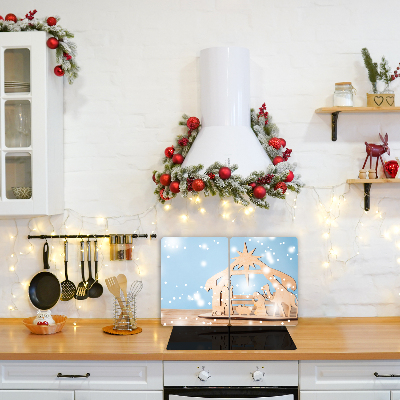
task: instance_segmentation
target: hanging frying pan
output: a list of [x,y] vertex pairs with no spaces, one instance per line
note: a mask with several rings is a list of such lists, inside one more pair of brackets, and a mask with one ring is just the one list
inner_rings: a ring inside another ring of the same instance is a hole
[[57,277],[52,273],[46,270],[50,270],[49,261],[49,246],[47,242],[44,244],[43,253],[44,271],[37,273],[32,279],[29,288],[29,295],[31,303],[38,309],[43,310],[48,310],[55,306],[60,297],[61,291],[60,283]]

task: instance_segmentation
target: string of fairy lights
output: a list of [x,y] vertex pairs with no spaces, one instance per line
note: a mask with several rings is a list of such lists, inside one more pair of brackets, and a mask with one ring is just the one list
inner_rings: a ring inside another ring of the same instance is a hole
[[[365,218],[379,220],[379,236],[386,239],[391,240],[389,231],[381,232],[387,214],[382,210],[381,203],[386,199],[392,199],[386,196],[378,199],[376,210],[367,212],[363,209],[364,199],[364,192],[356,185],[352,185],[362,193],[360,204],[360,212],[354,225],[353,250],[350,255],[341,258],[339,247],[334,241],[332,237],[342,213],[344,205],[348,202],[346,198],[350,192],[350,185],[344,183],[333,186],[305,186],[302,190],[309,190],[317,207],[317,215],[322,231],[321,236],[326,244],[326,256],[321,262],[321,267],[331,271],[334,263],[345,265],[360,254],[360,243],[363,239],[362,232]],[[134,233],[144,231],[143,218],[150,216],[151,224],[151,233],[157,233],[158,207],[162,207],[167,212],[180,212],[179,220],[183,223],[188,223],[194,214],[206,216],[208,212],[201,197],[193,194],[187,198],[182,208],[182,203],[177,207],[172,203],[161,205],[157,202],[142,212],[137,214],[106,217],[102,216],[84,216],[71,209],[66,209],[59,230],[52,220],[55,216],[45,217],[51,228],[51,235],[64,235],[70,233],[73,228],[73,234],[85,235],[85,227],[90,224],[92,232],[94,226],[98,227],[95,234],[109,234],[110,224],[114,231],[116,226],[131,223],[135,224]],[[8,259],[8,269],[14,278],[10,286],[11,294],[9,312],[18,311],[16,287],[22,288],[26,293],[29,286],[29,281],[21,281],[18,273],[20,257],[29,255],[35,248],[34,240],[27,240],[27,244],[22,251],[17,251],[17,243],[20,238],[20,231],[18,227],[18,220],[14,219],[15,228],[10,235],[11,245],[11,253]],[[235,223],[239,217],[248,217],[255,214],[256,210],[251,206],[240,206],[228,200],[221,199],[218,205],[217,212],[218,216],[227,223]],[[50,258],[57,274],[61,279],[64,274],[64,239],[50,239]],[[110,265],[106,263],[109,256],[104,249],[108,250],[108,238],[99,238],[99,276],[104,268]],[[286,197],[285,206],[292,222],[296,221],[297,206],[299,193],[292,197]],[[38,221],[42,221],[44,217],[33,217],[28,220],[27,227],[31,235],[45,234],[39,230]],[[133,256],[134,269],[140,278],[146,271],[138,256]],[[80,226],[77,233],[75,227],[69,224],[72,219],[79,221]],[[80,301],[75,300],[75,307],[78,314],[82,306]],[[328,191],[329,201],[323,201],[321,193]],[[400,234],[400,226],[393,227],[393,234]],[[395,245],[400,250],[400,241]],[[396,260],[400,265],[400,257]],[[60,247],[62,251],[58,253]]]

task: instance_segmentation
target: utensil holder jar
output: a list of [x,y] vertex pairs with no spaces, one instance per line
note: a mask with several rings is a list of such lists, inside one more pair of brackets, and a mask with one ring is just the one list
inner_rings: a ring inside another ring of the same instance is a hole
[[137,328],[136,321],[136,306],[135,297],[128,296],[128,300],[120,300],[114,299],[114,321],[113,330],[120,330],[131,331]]

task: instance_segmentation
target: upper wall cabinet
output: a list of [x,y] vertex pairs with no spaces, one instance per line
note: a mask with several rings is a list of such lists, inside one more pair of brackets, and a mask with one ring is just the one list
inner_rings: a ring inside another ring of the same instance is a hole
[[20,216],[49,215],[62,213],[64,208],[63,173],[63,79],[54,75],[55,57],[54,51],[47,47],[46,42],[49,36],[44,32],[19,32],[7,33],[1,32],[0,37],[0,97],[1,101],[0,118],[0,216]]

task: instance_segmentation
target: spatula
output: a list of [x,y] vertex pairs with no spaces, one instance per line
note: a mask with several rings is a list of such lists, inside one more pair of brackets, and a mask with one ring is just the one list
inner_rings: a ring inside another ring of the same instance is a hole
[[62,288],[61,297],[61,301],[68,301],[72,299],[75,295],[77,289],[74,283],[68,279],[68,273],[67,269],[68,259],[68,244],[67,240],[65,240],[64,245],[64,252],[65,274],[65,279],[61,284],[61,290]]
[[81,244],[81,266],[82,282],[79,283],[77,289],[75,296],[76,300],[84,300],[88,298],[87,282],[86,282],[84,274],[85,253],[84,248],[84,242],[82,239]]
[[119,274],[117,277],[118,285],[119,283],[120,288],[122,291],[123,292],[125,301],[128,301],[127,288],[127,279],[125,275],[123,274]]
[[124,310],[125,308],[121,299],[120,295],[121,289],[115,276],[111,276],[113,277],[106,278],[105,281],[108,289],[118,302],[120,306],[121,310]]

